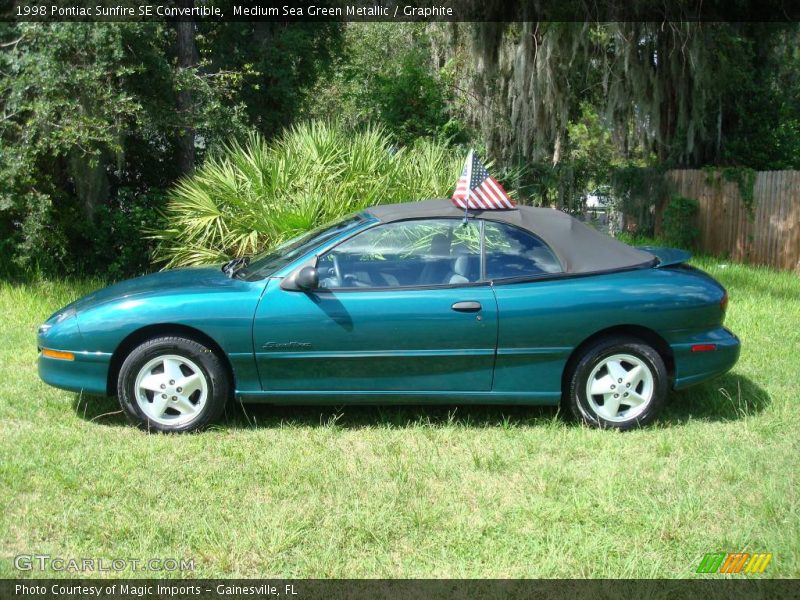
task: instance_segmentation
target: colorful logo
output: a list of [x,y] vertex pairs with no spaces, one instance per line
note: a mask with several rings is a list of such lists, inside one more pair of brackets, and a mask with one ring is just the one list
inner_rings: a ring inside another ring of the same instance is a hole
[[763,573],[772,558],[772,553],[727,553],[722,552],[718,553],[706,553],[695,573],[722,573],[733,574],[742,573],[746,574]]

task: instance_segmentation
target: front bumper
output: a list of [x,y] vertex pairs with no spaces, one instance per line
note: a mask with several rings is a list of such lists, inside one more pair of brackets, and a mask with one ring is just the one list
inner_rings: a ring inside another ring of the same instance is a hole
[[40,352],[38,358],[38,374],[44,382],[55,387],[71,391],[100,395],[107,395],[107,378],[111,357],[111,353],[93,352],[72,352],[75,360],[67,360],[47,357]]
[[[721,327],[675,344],[670,344],[673,351],[675,366],[675,377],[673,386],[674,390],[680,390],[724,374],[734,366],[739,358],[741,345],[738,337],[726,328]],[[712,351],[692,352],[692,346],[713,344],[716,349]]]
[[[76,348],[85,348],[86,344],[80,331],[76,311],[67,307],[49,318],[39,329],[37,337],[37,346],[39,350],[38,363],[38,374],[44,382],[55,387],[71,391],[102,395],[107,394],[107,379],[111,358],[110,353],[81,350],[72,350]],[[52,350],[62,354],[71,355],[73,359],[48,357],[42,353],[43,349]]]

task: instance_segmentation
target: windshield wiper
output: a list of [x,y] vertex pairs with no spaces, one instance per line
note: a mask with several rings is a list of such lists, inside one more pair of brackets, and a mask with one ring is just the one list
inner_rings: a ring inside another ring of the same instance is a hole
[[222,270],[228,277],[232,278],[240,271],[248,266],[250,261],[250,257],[246,256],[242,256],[231,260],[222,266]]

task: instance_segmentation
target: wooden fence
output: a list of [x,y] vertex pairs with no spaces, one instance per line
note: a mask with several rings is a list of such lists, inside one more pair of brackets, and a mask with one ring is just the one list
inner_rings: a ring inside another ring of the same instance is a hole
[[[741,198],[738,184],[719,176],[714,177],[701,170],[672,170],[667,175],[673,183],[675,193],[699,201],[698,225],[698,250],[715,255],[726,255],[735,261],[766,265],[800,273],[800,171],[772,171],[758,172],[755,180],[752,213],[749,213]],[[656,221],[658,230],[661,219],[657,217]]]

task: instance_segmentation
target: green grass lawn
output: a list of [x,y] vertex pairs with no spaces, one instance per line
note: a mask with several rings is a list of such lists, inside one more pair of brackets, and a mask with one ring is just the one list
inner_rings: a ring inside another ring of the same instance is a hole
[[273,408],[232,406],[220,426],[200,434],[179,436],[151,435],[126,425],[114,400],[76,395],[44,386],[36,375],[35,328],[54,310],[101,283],[0,284],[0,577],[20,576],[11,563],[17,554],[45,554],[66,558],[194,558],[196,577],[691,577],[704,553],[719,551],[773,552],[765,577],[800,576],[800,515],[798,491],[800,464],[800,281],[796,275],[702,259],[695,262],[728,286],[731,299],[727,323],[743,340],[742,359],[731,373],[711,383],[672,396],[668,409],[654,427],[624,434],[594,430],[562,421],[555,409],[487,407]]

